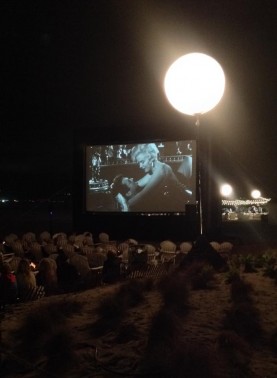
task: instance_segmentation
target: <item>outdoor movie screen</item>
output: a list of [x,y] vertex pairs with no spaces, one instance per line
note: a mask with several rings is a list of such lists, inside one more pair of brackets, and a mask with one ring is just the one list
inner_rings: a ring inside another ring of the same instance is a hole
[[169,141],[134,144],[90,145],[85,146],[86,172],[85,176],[86,182],[86,211],[91,212],[169,213],[185,213],[187,204],[195,204],[196,200],[196,144],[194,140],[183,140],[181,141]]

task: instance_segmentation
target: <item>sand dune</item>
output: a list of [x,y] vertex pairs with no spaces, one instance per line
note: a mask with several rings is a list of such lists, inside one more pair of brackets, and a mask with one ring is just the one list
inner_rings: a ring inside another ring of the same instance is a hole
[[[239,377],[272,378],[277,377],[277,293],[275,281],[264,275],[262,270],[252,273],[241,272],[241,280],[251,285],[251,302],[259,314],[262,333],[247,339],[229,331],[224,324],[224,320],[233,303],[230,295],[231,285],[226,282],[227,272],[216,273],[210,288],[194,290],[190,285],[186,290],[180,282],[178,296],[183,290],[186,309],[183,313],[175,313],[171,305],[164,306],[164,298],[158,285],[150,280],[136,284],[129,282],[133,288],[121,304],[124,308],[119,309],[116,304],[127,294],[126,283],[100,287],[76,293],[43,298],[34,302],[12,306],[2,315],[1,326],[1,359],[2,377],[76,377],[157,376],[172,377],[200,377],[199,368],[193,373],[190,365],[191,361],[208,369],[204,377]],[[175,362],[170,375],[166,369],[178,353],[181,362]],[[163,326],[158,333],[154,330],[159,320]],[[159,366],[163,367],[163,374],[159,373]],[[135,299],[130,301],[131,294]],[[163,324],[161,320],[168,319]],[[171,276],[167,276],[168,283]],[[158,319],[157,314],[162,314]]]

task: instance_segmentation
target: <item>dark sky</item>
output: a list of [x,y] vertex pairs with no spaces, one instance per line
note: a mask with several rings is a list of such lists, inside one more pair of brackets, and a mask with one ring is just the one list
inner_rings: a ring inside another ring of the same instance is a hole
[[164,74],[171,63],[180,56],[190,52],[202,52],[212,56],[222,65],[226,76],[226,90],[223,98],[218,106],[202,118],[200,127],[205,127],[205,123],[211,125],[211,131],[221,153],[222,171],[213,173],[228,180],[237,172],[238,181],[258,186],[264,196],[274,196],[277,179],[275,164],[277,160],[276,111],[277,4],[275,0],[252,1],[238,0],[198,1],[162,0],[22,1],[2,0],[1,5],[1,65],[2,81],[1,90],[0,187],[2,194],[12,191],[51,197],[55,193],[64,188],[70,188],[73,169],[74,132],[86,127],[93,129],[127,126],[140,128],[142,137],[146,129],[159,125],[161,132],[165,128],[175,130],[190,128],[194,122],[192,118],[181,114],[174,110],[165,98],[163,87]]

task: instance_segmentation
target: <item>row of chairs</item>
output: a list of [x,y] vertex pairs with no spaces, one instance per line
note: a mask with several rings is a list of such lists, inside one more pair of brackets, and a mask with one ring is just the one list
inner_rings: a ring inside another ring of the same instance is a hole
[[[169,262],[176,263],[176,259],[179,254],[184,255],[190,252],[193,246],[193,243],[189,241],[184,241],[178,245],[170,240],[164,240],[157,246],[149,243],[140,245],[139,243],[132,238],[132,242],[127,241],[117,244],[114,242],[110,243],[109,241],[96,247],[94,246],[88,246],[83,249],[87,257],[91,267],[103,266],[106,250],[115,248],[113,249],[121,255],[122,263],[128,265],[130,252],[130,246],[135,246],[139,249],[144,250],[147,254],[147,263],[153,265],[157,264],[158,257],[162,263]],[[221,243],[213,241],[209,243],[221,256],[228,257],[233,249],[232,243],[226,241]]]
[[[161,260],[163,262],[171,262],[174,264],[176,263],[176,259],[179,254],[185,255],[189,253],[193,247],[193,243],[188,241],[183,241],[185,242],[180,243],[179,248],[177,248],[177,244],[169,240],[165,240],[160,243],[160,247],[159,251]],[[214,249],[217,252],[225,259],[228,259],[233,249],[233,244],[227,241],[220,243],[215,241],[211,241],[210,244]]]

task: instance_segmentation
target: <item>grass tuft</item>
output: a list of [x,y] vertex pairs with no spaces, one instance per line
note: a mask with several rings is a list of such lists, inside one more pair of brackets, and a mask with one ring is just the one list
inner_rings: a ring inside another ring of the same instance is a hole
[[249,283],[247,283],[239,277],[238,278],[233,280],[231,284],[231,298],[234,303],[244,303],[249,302],[247,303],[252,303],[252,299],[251,295],[254,291],[253,286]]
[[215,272],[214,268],[210,265],[204,262],[193,262],[186,270],[186,274],[191,284],[192,289],[196,290],[203,289],[209,289],[213,287],[214,286],[215,278]]
[[260,315],[257,309],[250,303],[237,303],[232,306],[227,312],[223,322],[225,329],[232,330],[245,339],[250,342],[255,342],[260,341],[262,334],[261,320]]
[[170,309],[179,315],[186,315],[189,309],[189,292],[188,281],[187,277],[185,273],[181,271],[175,272],[168,276],[163,278],[159,283],[158,288],[162,296],[164,304],[166,308]]
[[62,376],[68,376],[68,373],[74,368],[78,368],[78,360],[76,354],[74,350],[74,345],[72,337],[69,328],[63,328],[58,332],[50,337],[45,346],[44,350],[47,358],[46,369],[48,373],[57,375]]

